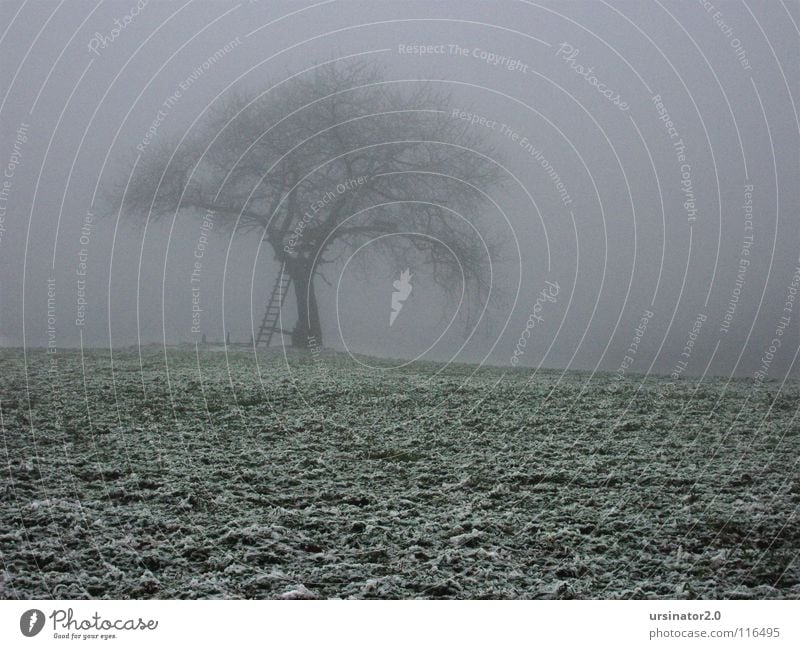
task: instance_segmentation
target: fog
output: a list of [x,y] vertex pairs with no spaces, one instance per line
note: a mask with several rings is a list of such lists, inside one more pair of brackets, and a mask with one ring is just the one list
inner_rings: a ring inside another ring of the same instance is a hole
[[[259,91],[319,64],[346,58],[375,62],[409,91],[426,80],[450,95],[451,118],[469,122],[492,145],[506,177],[483,221],[504,246],[492,265],[492,299],[473,333],[430,278],[430,268],[410,268],[412,287],[390,327],[393,286],[405,268],[372,260],[366,273],[343,261],[316,285],[325,347],[383,357],[696,376],[720,374],[779,380],[797,373],[800,309],[795,297],[800,286],[800,123],[799,119],[800,9],[796,2],[583,1],[567,2],[210,2],[109,1],[97,3],[69,0],[1,3],[0,164],[4,169],[0,209],[0,345],[61,348],[224,341],[246,344],[259,324],[279,266],[257,235],[202,230],[202,218],[183,212],[158,219],[133,218],[101,199],[111,187],[129,181],[137,158],[144,162],[159,145],[198,133],[212,108],[234,92]],[[194,330],[191,273],[199,249],[202,253],[201,315]],[[285,328],[296,320],[290,298],[282,315]]]

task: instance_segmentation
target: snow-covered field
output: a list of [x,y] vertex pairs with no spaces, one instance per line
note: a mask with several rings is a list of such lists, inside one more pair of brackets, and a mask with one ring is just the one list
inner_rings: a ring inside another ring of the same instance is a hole
[[263,356],[190,350],[168,350],[169,373],[163,351],[126,352],[86,354],[58,352],[56,368],[43,352],[28,352],[26,373],[22,352],[0,351],[0,402],[4,450],[0,507],[0,596],[7,598],[269,598],[273,597],[528,598],[800,597],[800,505],[798,386],[769,383],[755,392],[748,381],[680,381],[673,389],[662,379],[630,379],[616,385],[609,376],[518,371],[425,365],[373,369],[333,354]]

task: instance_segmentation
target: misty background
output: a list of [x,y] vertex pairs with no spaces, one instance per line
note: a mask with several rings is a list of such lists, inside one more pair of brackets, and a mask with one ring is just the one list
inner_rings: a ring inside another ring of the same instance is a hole
[[[226,2],[46,1],[12,2],[0,1],[0,163],[4,170],[0,214],[0,345],[13,346],[101,347],[193,342],[191,274],[201,235],[201,219],[184,214],[155,221],[121,219],[100,200],[106,187],[127,179],[137,155],[146,156],[159,141],[188,136],[202,125],[204,113],[229,92],[262,90],[313,65],[343,57],[363,58],[385,66],[388,79],[432,80],[451,94],[453,110],[477,115],[509,174],[502,191],[492,196],[500,209],[486,215],[505,244],[503,258],[494,260],[493,288],[499,296],[465,346],[464,326],[447,326],[453,316],[423,268],[414,268],[414,287],[394,325],[389,326],[392,285],[403,269],[374,262],[368,278],[341,264],[331,284],[317,283],[325,347],[385,357],[484,362],[507,366],[542,290],[557,283],[555,300],[544,303],[519,365],[671,373],[683,359],[680,375],[716,374],[750,376],[762,369],[773,340],[781,339],[766,368],[770,380],[797,374],[800,307],[790,299],[800,282],[800,123],[797,112],[800,8],[797,2],[519,2]],[[278,267],[258,237],[211,233],[202,256],[201,329],[209,341],[247,342],[260,321]],[[586,78],[590,75],[611,92],[608,99]],[[410,46],[437,46],[421,56]],[[295,323],[289,301],[284,322]]]

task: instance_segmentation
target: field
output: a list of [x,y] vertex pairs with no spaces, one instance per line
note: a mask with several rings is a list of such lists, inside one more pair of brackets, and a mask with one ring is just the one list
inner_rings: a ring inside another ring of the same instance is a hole
[[768,383],[757,391],[745,380],[678,381],[632,376],[619,383],[607,375],[412,365],[392,370],[387,363],[371,368],[334,353],[261,355],[190,348],[116,352],[58,352],[56,366],[44,352],[0,351],[0,409],[4,449],[0,509],[0,597],[13,598],[800,598],[800,505],[798,384]]

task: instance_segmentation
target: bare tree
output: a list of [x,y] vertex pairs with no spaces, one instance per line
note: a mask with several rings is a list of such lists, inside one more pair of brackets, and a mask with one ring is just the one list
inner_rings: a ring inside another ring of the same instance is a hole
[[343,65],[326,64],[287,79],[259,93],[234,93],[211,109],[203,126],[179,144],[161,144],[145,151],[125,197],[124,212],[141,215],[173,213],[177,210],[214,213],[215,225],[242,233],[257,233],[268,244],[293,281],[299,319],[291,337],[293,346],[306,346],[310,335],[321,345],[322,332],[315,290],[315,278],[327,280],[324,269],[366,242],[363,259],[384,255],[400,267],[429,268],[434,281],[450,295],[465,293],[469,304],[482,305],[489,295],[490,262],[498,247],[480,227],[479,219],[489,204],[484,197],[503,177],[479,128],[453,116],[450,98],[430,83],[387,81],[379,68],[359,63]]

